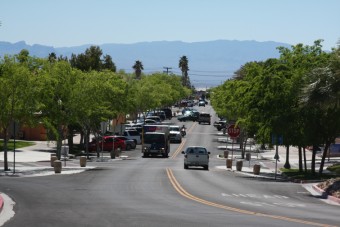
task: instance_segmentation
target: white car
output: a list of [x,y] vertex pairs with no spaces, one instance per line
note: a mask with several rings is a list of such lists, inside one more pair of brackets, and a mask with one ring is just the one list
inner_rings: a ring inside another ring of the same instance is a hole
[[210,154],[205,147],[197,146],[190,146],[184,151],[182,151],[182,154],[184,154],[184,169],[188,169],[189,166],[201,166],[206,170],[210,169],[209,168],[209,154]]
[[182,142],[182,136],[180,132],[180,127],[176,125],[170,125],[169,127],[170,133],[169,131],[170,135],[170,141],[172,141],[180,143]]

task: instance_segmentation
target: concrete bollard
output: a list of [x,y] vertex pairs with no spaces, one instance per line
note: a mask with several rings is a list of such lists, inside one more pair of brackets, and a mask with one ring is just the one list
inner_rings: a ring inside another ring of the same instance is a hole
[[116,150],[112,150],[111,149],[110,154],[111,159],[115,159],[116,155]]
[[254,175],[259,175],[261,166],[262,165],[256,164],[253,166],[253,171]]
[[121,148],[117,148],[115,152],[116,153],[116,157],[120,157],[121,153]]
[[81,156],[80,159],[80,167],[86,167],[86,157],[85,156]]
[[54,160],[54,169],[55,173],[61,173],[62,167],[62,162],[60,160],[56,160],[55,162]]
[[228,159],[227,158],[226,163],[227,168],[232,168],[232,159]]
[[236,170],[238,171],[242,171],[243,161],[242,160],[238,160],[236,163]]
[[226,150],[225,152],[224,150],[224,158],[228,158],[229,153],[230,152]]
[[251,153],[246,153],[246,161],[250,161],[251,159]]
[[51,167],[54,167],[54,161],[58,160],[59,159],[55,156],[51,156],[50,160],[51,164]]

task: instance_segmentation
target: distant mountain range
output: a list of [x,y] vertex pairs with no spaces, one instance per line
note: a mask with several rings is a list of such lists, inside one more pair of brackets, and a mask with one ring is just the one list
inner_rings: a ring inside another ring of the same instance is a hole
[[[179,60],[183,55],[187,56],[189,63],[189,76],[192,83],[195,87],[210,87],[218,85],[232,76],[234,72],[247,62],[265,60],[269,58],[276,58],[280,55],[277,49],[278,46],[290,47],[290,44],[267,41],[269,42],[248,41],[226,40],[215,40],[217,41],[196,42],[190,43],[178,41],[163,41],[143,42],[131,44],[106,44],[98,45],[102,50],[104,55],[110,55],[117,67],[117,70],[123,70],[128,73],[133,72],[132,67],[136,60],[140,60],[144,67],[143,73],[147,74],[155,72],[162,72],[167,70],[181,76],[181,72],[178,66]],[[15,43],[3,42],[0,41],[0,56],[17,54],[23,49],[27,49],[31,56],[43,57],[47,57],[49,53],[54,52],[59,56],[61,55],[70,57],[72,53],[77,54],[82,53],[93,44],[70,47],[62,47],[58,48],[36,44],[32,45],[28,45],[23,41]]]

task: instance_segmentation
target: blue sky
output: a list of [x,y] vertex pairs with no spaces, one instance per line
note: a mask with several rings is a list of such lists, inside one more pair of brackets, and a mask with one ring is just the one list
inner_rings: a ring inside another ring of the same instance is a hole
[[223,39],[228,40],[242,40],[273,41],[293,44],[302,43],[306,45],[312,45],[314,40],[323,39],[324,49],[329,50],[337,45],[340,35],[340,0],[335,0],[0,0],[0,41],[14,42],[25,41],[29,44],[39,44],[57,47],[66,47],[86,44],[123,43],[132,43],[148,41],[174,40],[188,42],[206,41]]

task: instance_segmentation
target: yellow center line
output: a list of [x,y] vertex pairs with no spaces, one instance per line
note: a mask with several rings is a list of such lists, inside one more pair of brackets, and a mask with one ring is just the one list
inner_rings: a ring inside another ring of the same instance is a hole
[[313,222],[307,221],[300,219],[291,218],[283,216],[272,215],[268,214],[255,212],[241,209],[224,205],[208,201],[197,197],[189,193],[179,184],[174,175],[171,169],[168,168],[166,169],[167,175],[172,185],[177,192],[181,195],[191,200],[210,206],[230,211],[233,211],[239,213],[257,216],[265,217],[269,218],[298,223],[314,226],[331,227],[335,227],[335,226],[324,224]]
[[178,154],[180,154],[186,142],[186,139],[182,139],[182,143],[180,145],[176,150],[174,154],[172,154],[170,158],[172,159],[176,158]]

